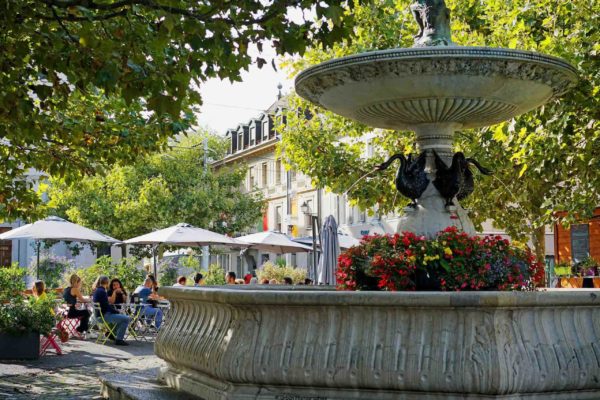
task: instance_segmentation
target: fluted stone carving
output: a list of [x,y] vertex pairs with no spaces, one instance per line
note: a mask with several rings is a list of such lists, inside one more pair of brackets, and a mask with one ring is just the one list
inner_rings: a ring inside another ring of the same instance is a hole
[[426,293],[271,291],[212,288],[161,288],[161,293],[168,297],[172,306],[169,323],[161,329],[156,344],[156,354],[168,362],[169,367],[162,372],[162,378],[170,385],[205,399],[299,399],[312,398],[335,399],[463,398],[468,393],[474,398],[573,399],[600,398],[600,298],[594,292],[532,292]]

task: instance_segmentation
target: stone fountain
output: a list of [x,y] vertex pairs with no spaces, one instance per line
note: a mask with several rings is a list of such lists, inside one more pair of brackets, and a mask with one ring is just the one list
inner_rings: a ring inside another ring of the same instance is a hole
[[[596,291],[557,292],[338,292],[318,287],[237,286],[159,289],[171,301],[171,310],[156,339],[155,351],[168,365],[159,372],[159,381],[186,397],[209,400],[444,399],[600,399],[600,293]],[[381,128],[415,130],[420,154],[413,159],[401,159],[404,164],[397,177],[397,188],[415,202],[398,227],[429,235],[457,222],[467,231],[473,231],[467,216],[456,200],[471,191],[472,175],[468,166],[477,162],[452,152],[452,138],[455,130],[490,125],[535,108],[566,91],[576,82],[575,70],[563,60],[535,53],[503,49],[458,47],[452,44],[448,22],[449,14],[443,0],[419,1],[411,8],[421,28],[414,48],[377,51],[333,60],[306,70],[295,79],[298,94],[341,115]],[[131,385],[118,387],[105,382],[104,392],[113,398],[124,399]]]
[[457,200],[466,197],[472,190],[473,180],[469,165],[475,162],[454,154],[452,147],[454,134],[457,130],[482,127],[498,123],[536,108],[564,93],[577,82],[576,70],[562,59],[532,52],[495,48],[454,46],[450,37],[449,12],[443,1],[419,1],[411,7],[421,29],[415,40],[415,47],[370,52],[332,60],[307,69],[297,76],[295,86],[300,96],[338,114],[376,128],[416,131],[418,149],[427,159],[421,165],[423,179],[419,179],[419,166],[415,160],[412,166],[417,179],[408,180],[401,194],[417,196],[412,207],[407,207],[398,227],[398,231],[410,231],[431,237],[448,226],[454,225],[471,234],[475,233],[473,225]]

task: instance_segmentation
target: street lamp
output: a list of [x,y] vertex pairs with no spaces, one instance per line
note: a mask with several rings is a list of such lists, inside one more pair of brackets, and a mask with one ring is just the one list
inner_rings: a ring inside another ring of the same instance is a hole
[[318,224],[318,216],[312,213],[309,206],[306,202],[303,202],[300,208],[303,214],[307,216],[311,219],[312,233],[312,247],[313,259],[312,268],[314,273],[313,275],[313,279],[316,279],[317,260],[316,241],[316,231]]

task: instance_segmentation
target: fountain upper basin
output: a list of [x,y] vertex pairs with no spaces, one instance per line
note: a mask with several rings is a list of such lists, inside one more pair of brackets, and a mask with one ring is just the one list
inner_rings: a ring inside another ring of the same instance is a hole
[[397,49],[369,52],[332,60],[309,68],[298,75],[295,81],[296,92],[302,97],[340,115],[374,127],[389,129],[415,129],[424,124],[451,124],[455,129],[480,127],[495,124],[531,110],[566,92],[577,82],[576,69],[562,59],[533,52],[497,48],[452,46],[438,47]]

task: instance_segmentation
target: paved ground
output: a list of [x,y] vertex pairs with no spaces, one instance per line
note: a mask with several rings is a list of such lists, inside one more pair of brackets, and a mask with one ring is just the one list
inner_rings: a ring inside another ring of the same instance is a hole
[[49,399],[99,399],[100,383],[98,379],[98,375],[125,373],[162,366],[163,362],[153,355],[153,343],[129,341],[130,346],[122,347],[111,344],[99,345],[89,341],[71,340],[63,346],[64,355],[58,357],[52,353],[34,361],[0,363],[0,399],[34,399],[38,398]]

